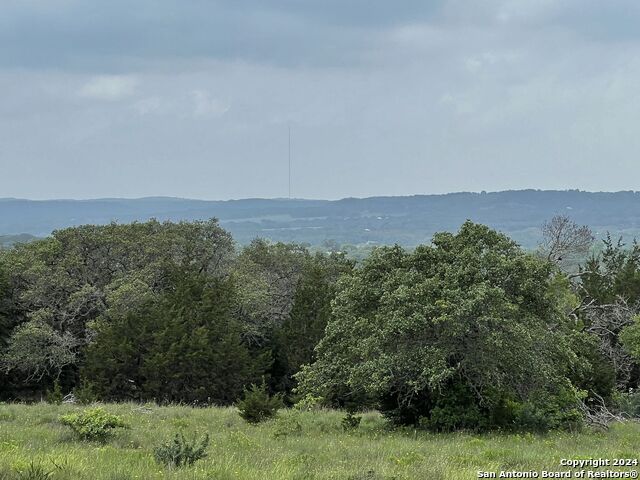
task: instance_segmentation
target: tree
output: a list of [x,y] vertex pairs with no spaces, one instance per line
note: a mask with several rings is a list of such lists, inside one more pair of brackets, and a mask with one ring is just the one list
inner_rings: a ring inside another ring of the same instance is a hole
[[290,313],[276,330],[273,350],[274,350],[275,363],[272,375],[276,390],[290,393],[295,384],[294,376],[303,365],[312,363],[315,359],[314,348],[322,338],[331,315],[331,303],[336,293],[336,282],[340,276],[352,270],[353,264],[340,254],[321,255],[317,254],[309,259],[296,286]]
[[2,252],[0,252],[0,353],[4,347],[5,347],[10,335],[12,324],[10,317],[10,303],[9,282],[4,265],[3,260]]
[[264,356],[253,357],[242,340],[240,327],[234,316],[235,298],[235,287],[230,279],[212,279],[193,269],[179,269],[171,275],[170,287],[157,301],[153,301],[135,311],[127,312],[120,318],[101,319],[95,324],[96,336],[87,351],[86,364],[82,371],[83,378],[93,385],[100,397],[108,399],[154,399],[160,401],[230,404],[238,398],[244,386],[257,380],[269,366],[269,359]]
[[636,315],[633,319],[633,322],[624,328],[620,336],[624,347],[629,354],[638,361],[640,361],[640,316]]
[[[55,231],[50,238],[16,246],[5,254],[10,284],[19,294],[15,296],[16,305],[29,321],[38,320],[31,328],[43,334],[46,324],[54,338],[65,338],[65,345],[73,345],[73,354],[81,358],[83,349],[91,339],[92,330],[86,327],[99,318],[121,317],[123,310],[135,311],[150,302],[168,287],[170,272],[176,268],[186,268],[211,278],[220,278],[227,275],[233,255],[232,237],[213,220],[175,223],[152,221],[125,225],[115,224],[100,226],[88,225]],[[46,342],[41,346],[54,348],[59,342]],[[69,382],[73,383],[78,374],[74,371],[69,374]]]
[[604,248],[600,254],[592,256],[585,264],[581,272],[581,290],[584,298],[589,301],[593,300],[595,304],[601,305],[612,304],[619,298],[630,305],[634,305],[640,301],[640,245],[635,241],[628,247],[619,239],[615,243],[608,234],[603,241]]
[[170,401],[192,401],[229,405],[237,399],[246,385],[257,380],[270,365],[270,357],[266,355],[252,356],[242,338],[240,325],[234,316],[235,298],[235,285],[229,280],[205,280],[201,277],[187,274],[178,279],[175,290],[171,292],[155,311],[156,327],[152,335],[152,347],[143,362],[142,372],[145,379],[144,389],[147,396]]
[[238,284],[239,315],[245,331],[244,335],[250,344],[258,347],[267,345],[271,342],[274,331],[281,326],[288,317],[293,307],[296,288],[306,267],[311,260],[311,255],[305,247],[297,244],[273,243],[257,238],[242,250],[234,266],[233,272]]
[[580,226],[571,220],[568,216],[560,215],[553,217],[549,222],[545,222],[542,227],[542,231],[543,239],[540,245],[540,250],[543,256],[549,261],[560,266],[570,266],[586,257],[594,242],[594,237],[589,227],[585,226]]
[[5,354],[1,357],[1,362],[7,373],[13,370],[23,373],[27,382],[34,380],[39,381],[46,377],[57,379],[64,368],[77,362],[74,350],[77,345],[74,338],[69,334],[60,335],[48,324],[39,320],[32,320],[17,327],[11,336]]
[[255,353],[271,352],[274,362],[269,374],[269,386],[272,391],[290,392],[294,384],[293,376],[304,363],[309,363],[313,358],[313,349],[322,336],[330,313],[330,303],[335,295],[335,284],[339,276],[353,267],[353,263],[340,253],[320,254],[312,255],[306,247],[296,244],[272,243],[262,240],[256,240],[243,249],[234,267],[234,274],[239,288],[239,317],[243,325],[244,337]]
[[621,339],[622,332],[634,324],[638,312],[636,307],[629,305],[621,298],[613,303],[604,305],[594,304],[588,305],[584,310],[583,314],[585,321],[585,331],[594,336],[598,341],[599,349],[606,361],[610,363],[614,370],[616,383],[619,389],[625,390],[636,386],[638,374],[634,375],[634,371],[637,367],[637,362],[630,356]]
[[538,428],[552,427],[579,419],[577,390],[568,378],[569,372],[580,363],[570,340],[572,328],[549,292],[551,265],[524,252],[508,238],[483,226],[466,222],[457,234],[441,233],[434,236],[433,245],[422,245],[410,254],[397,246],[378,249],[358,268],[338,282],[338,292],[325,336],[316,348],[317,361],[304,369],[298,376],[301,393],[323,396],[330,400],[343,402],[351,398],[369,399],[394,421],[401,424],[421,424],[436,430],[521,425]]
[[620,239],[615,243],[608,234],[603,241],[604,247],[599,254],[591,256],[577,275],[576,290],[581,297],[581,304],[575,310],[577,319],[583,324],[584,330],[597,339],[599,350],[605,362],[609,364],[615,373],[614,378],[618,389],[626,390],[640,386],[640,361],[632,356],[621,335],[628,328],[632,328],[640,307],[640,246],[634,241],[629,248]]
[[12,283],[8,271],[8,256],[6,251],[0,251],[0,400],[11,399],[16,392],[16,385],[20,380],[24,379],[24,372],[17,370],[11,362],[6,362],[7,353],[6,349],[9,345],[12,333],[17,325],[24,321],[24,312],[21,311],[17,303],[17,292],[15,287]]
[[601,339],[585,325],[583,310],[583,305],[571,277],[561,272],[555,272],[552,276],[549,284],[548,293],[551,301],[559,307],[562,314],[572,325],[574,329],[570,332],[571,350],[578,353],[583,360],[572,371],[570,375],[570,381],[580,389],[588,392],[587,402],[604,400],[610,401],[613,397],[616,385],[616,375],[614,363],[604,352]]

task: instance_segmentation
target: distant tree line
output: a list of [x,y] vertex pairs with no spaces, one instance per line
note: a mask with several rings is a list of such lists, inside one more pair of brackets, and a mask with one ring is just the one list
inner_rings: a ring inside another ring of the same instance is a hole
[[[287,402],[336,406],[352,410],[379,408],[393,423],[437,430],[474,429],[544,429],[576,426],[604,411],[619,411],[634,404],[633,392],[640,382],[640,327],[637,318],[640,295],[640,247],[607,240],[600,253],[588,255],[593,239],[588,229],[558,217],[544,226],[545,239],[538,252],[525,252],[509,238],[482,225],[466,222],[457,233],[436,233],[431,244],[408,251],[398,246],[380,247],[357,265],[335,249],[315,254],[303,246],[257,240],[240,249],[216,221],[174,223],[153,221],[123,225],[85,226],[56,231],[49,237],[0,252],[0,400],[38,400],[56,385],[63,391],[107,401],[146,401],[230,405],[238,400],[246,386],[265,382],[270,392],[283,394]],[[578,268],[566,269],[567,259],[583,259]]]

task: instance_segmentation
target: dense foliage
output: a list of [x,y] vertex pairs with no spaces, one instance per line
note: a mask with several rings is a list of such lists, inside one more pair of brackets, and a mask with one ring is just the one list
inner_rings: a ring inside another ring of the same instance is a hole
[[522,425],[548,427],[579,419],[577,411],[578,390],[569,380],[569,373],[580,366],[580,360],[572,347],[570,325],[549,294],[550,264],[525,253],[509,239],[485,227],[467,222],[457,235],[437,234],[432,245],[419,247],[411,254],[396,246],[380,249],[359,269],[341,281],[334,308],[334,315],[318,348],[319,360],[301,374],[303,390],[345,401],[352,395],[370,398],[373,404],[399,423],[421,424],[437,430]]
[[9,301],[9,282],[5,267],[0,256],[0,347],[5,346],[10,334],[11,328],[9,309],[10,302]]
[[[94,399],[230,405],[236,403],[250,385],[262,383],[261,397],[305,404],[323,403],[345,407],[353,418],[359,409],[378,408],[394,423],[415,425],[434,430],[509,428],[540,429],[578,426],[587,413],[605,408],[635,410],[634,390],[640,385],[638,307],[640,296],[640,249],[605,240],[604,248],[571,272],[564,272],[560,256],[528,253],[507,237],[484,226],[468,222],[456,233],[436,233],[431,244],[408,251],[398,246],[374,249],[357,267],[335,248],[316,254],[304,246],[257,240],[238,250],[229,234],[213,220],[206,222],[116,224],[73,228],[54,232],[51,237],[0,251],[0,400],[36,400],[56,389],[88,403]],[[565,250],[550,242],[547,251],[568,252],[566,239],[579,238],[582,252],[590,239],[589,231],[567,221],[552,223]]]
[[54,232],[50,238],[16,246],[0,255],[0,298],[1,398],[39,398],[58,381],[64,390],[111,400],[155,400],[159,402],[192,402],[202,404],[231,404],[240,397],[244,387],[265,377],[271,389],[290,394],[294,384],[292,377],[304,363],[313,361],[313,348],[324,333],[336,279],[353,265],[340,254],[313,255],[305,247],[256,241],[237,253],[230,235],[214,221],[188,223],[161,223],[154,221],[127,225],[87,226]]
[[78,437],[84,440],[105,442],[118,428],[127,428],[128,424],[120,417],[110,413],[101,407],[96,407],[80,412],[67,414],[60,417],[60,422],[64,425],[69,426]]
[[283,406],[283,402],[280,394],[270,396],[264,383],[260,385],[253,384],[250,388],[244,390],[244,394],[242,399],[238,401],[236,405],[240,415],[243,419],[249,423],[259,423],[274,417]]
[[624,298],[629,304],[636,304],[640,299],[640,246],[635,242],[627,249],[620,238],[616,243],[608,236],[603,242],[603,248],[600,255],[590,257],[583,268],[582,285],[585,295],[602,305],[614,302],[619,298]]
[[229,279],[209,279],[199,274],[188,271],[174,274],[169,289],[155,300],[123,314],[104,316],[90,326],[97,338],[87,348],[82,374],[88,382],[92,382],[99,397],[109,399],[153,400],[171,402],[188,402],[229,404],[241,393],[244,385],[255,380],[269,368],[271,361],[264,355],[253,355],[242,339],[240,325],[233,315],[235,300],[234,286]]

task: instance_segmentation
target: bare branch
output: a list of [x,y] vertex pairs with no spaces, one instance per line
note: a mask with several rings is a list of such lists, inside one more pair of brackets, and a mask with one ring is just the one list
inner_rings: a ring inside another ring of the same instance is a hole
[[594,241],[594,237],[589,227],[585,226],[579,226],[568,217],[563,215],[558,215],[543,224],[542,229],[543,240],[540,246],[540,251],[546,259],[560,266],[565,265],[582,257],[587,255]]

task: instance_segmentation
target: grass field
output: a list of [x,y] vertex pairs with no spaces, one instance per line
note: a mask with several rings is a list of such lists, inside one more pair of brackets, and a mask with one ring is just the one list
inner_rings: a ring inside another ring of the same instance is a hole
[[[105,444],[86,442],[76,439],[68,428],[59,423],[59,415],[83,408],[74,406],[0,404],[0,479],[102,480],[157,479],[338,479],[367,480],[390,479],[477,479],[477,471],[522,470],[567,470],[559,466],[560,458],[637,458],[640,454],[640,423],[615,424],[608,432],[554,433],[543,435],[513,435],[431,434],[409,430],[391,430],[377,413],[364,414],[360,429],[345,434],[340,424],[344,413],[334,411],[306,412],[282,411],[277,419],[257,426],[247,425],[232,408],[146,407],[130,404],[106,405],[107,411],[123,416],[132,428],[118,433]],[[153,458],[153,447],[170,438],[180,430],[188,437],[208,432],[211,438],[208,457],[185,469],[171,470],[158,465]],[[28,476],[28,469],[35,466],[52,473],[47,477]]]

